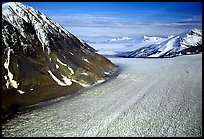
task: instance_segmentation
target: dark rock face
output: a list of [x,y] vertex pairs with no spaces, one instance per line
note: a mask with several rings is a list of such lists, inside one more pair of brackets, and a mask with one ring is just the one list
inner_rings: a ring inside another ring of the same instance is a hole
[[55,98],[72,93],[92,84],[108,79],[108,75],[115,71],[116,67],[106,58],[100,55],[96,54],[92,48],[67,31],[58,24],[55,23],[38,11],[28,6],[26,6],[20,3],[7,3],[2,6],[3,9],[2,13],[2,110],[4,114],[10,112],[18,107],[30,105]]
[[199,46],[192,46],[181,51],[182,56],[183,55],[187,55],[196,54],[202,53],[202,45],[197,45]]

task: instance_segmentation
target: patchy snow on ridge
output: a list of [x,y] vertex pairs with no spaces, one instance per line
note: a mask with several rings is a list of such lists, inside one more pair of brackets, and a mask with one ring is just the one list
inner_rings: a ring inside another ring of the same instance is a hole
[[43,52],[46,46],[48,50],[48,54],[50,52],[48,47],[49,45],[49,40],[47,36],[47,33],[50,32],[56,32],[61,31],[61,33],[63,36],[67,36],[72,37],[72,35],[61,26],[51,20],[42,13],[29,6],[24,5],[18,2],[7,2],[9,3],[2,4],[2,10],[3,18],[5,19],[18,29],[22,36],[26,38],[24,28],[22,27],[25,23],[26,22],[32,25],[34,28],[36,32],[37,36],[40,41],[42,45],[42,48]]

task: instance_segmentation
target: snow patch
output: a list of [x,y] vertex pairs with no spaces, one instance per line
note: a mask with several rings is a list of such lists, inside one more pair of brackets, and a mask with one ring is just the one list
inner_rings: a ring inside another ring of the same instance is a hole
[[56,69],[59,69],[59,67],[56,63]]
[[88,63],[90,62],[85,58],[81,58]]
[[89,84],[82,83],[73,79],[72,80],[72,81],[79,84],[84,87],[87,87],[91,85]]
[[25,92],[21,90],[17,90],[20,94],[24,94]]
[[88,76],[88,74],[84,72],[80,74]]
[[99,80],[95,83],[98,84],[103,83],[105,80]]
[[18,87],[18,83],[14,80],[13,79],[13,75],[10,71],[9,68],[10,60],[10,56],[11,52],[13,52],[12,48],[11,50],[10,47],[6,48],[8,49],[7,52],[7,58],[4,64],[4,66],[8,73],[7,77],[4,76],[7,81],[6,85],[8,89],[9,87],[10,86],[16,88]]
[[65,60],[65,57],[62,53],[62,55]]
[[68,65],[62,62],[57,58],[57,63],[58,61],[61,65],[65,66],[70,70],[72,76],[74,74],[74,70],[68,66],[67,66]]
[[48,46],[47,48],[48,52],[48,55],[50,55],[51,50]]
[[47,36],[43,29],[42,30],[42,25],[38,25],[40,24],[38,23],[34,25],[34,27],[36,31],[37,36],[40,41],[42,45],[43,50],[44,52],[44,46],[47,45],[48,45],[48,41]]
[[107,72],[104,72],[104,74],[109,75],[111,73]]
[[64,86],[70,86],[72,84],[71,80],[66,77],[62,75],[61,75],[63,78],[64,82],[63,82],[56,77],[54,75],[49,69],[48,72],[50,74],[54,81],[56,81],[59,85]]
[[64,81],[66,85],[71,85],[72,83],[72,81],[63,75],[60,76],[62,76]]
[[66,66],[68,65],[62,62],[57,58],[57,63],[58,61],[61,65]]
[[74,73],[73,69],[68,66],[67,67],[70,71],[72,76]]
[[7,76],[4,76],[5,80],[7,80]]

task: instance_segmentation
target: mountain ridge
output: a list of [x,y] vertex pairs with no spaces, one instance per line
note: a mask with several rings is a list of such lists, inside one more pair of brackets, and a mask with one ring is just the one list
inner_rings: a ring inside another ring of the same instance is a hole
[[7,113],[19,107],[35,104],[44,101],[52,99],[75,92],[93,84],[107,80],[109,75],[116,70],[116,66],[108,59],[96,53],[93,48],[76,37],[61,26],[50,19],[40,12],[31,7],[22,4],[18,2],[10,2],[2,5],[2,53],[2,89],[2,108],[3,112]]

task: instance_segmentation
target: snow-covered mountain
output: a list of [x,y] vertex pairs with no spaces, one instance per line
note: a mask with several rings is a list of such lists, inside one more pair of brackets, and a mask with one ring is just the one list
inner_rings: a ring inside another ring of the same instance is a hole
[[113,42],[125,40],[131,40],[133,38],[127,37],[124,37],[120,38],[114,38],[107,41]]
[[[186,54],[197,53],[202,51],[202,31],[198,29],[192,29],[192,30],[186,33],[183,33],[179,35],[175,36],[170,36],[164,40],[155,44],[147,45],[149,46],[144,46],[133,51],[127,51],[122,53],[116,54],[117,56],[131,58],[135,58],[140,57],[138,58],[155,57],[155,58],[162,57],[173,57],[179,55]],[[144,41],[149,40],[151,39],[144,37],[145,38]],[[156,38],[150,38],[156,40],[161,40],[159,39],[155,37]]]
[[[120,36],[122,37],[117,37],[101,38],[101,40],[98,38],[91,38],[85,39],[87,43],[88,41],[97,51],[97,53],[105,55],[115,55],[119,53],[123,53],[129,51],[127,52],[133,51],[139,48],[147,46],[154,44],[159,43],[165,40],[166,40],[167,37],[163,37],[145,36]],[[93,43],[91,43],[91,42],[95,42]]]
[[126,42],[137,42],[138,44],[141,43],[147,42],[154,43],[160,41],[161,41],[165,38],[163,37],[158,37],[150,36],[144,35],[146,36],[136,37],[126,37],[128,36],[124,37],[120,37],[114,38],[107,40],[107,42],[117,43]]
[[164,39],[160,37],[154,37],[146,36],[146,35],[141,38],[143,38],[142,41],[158,41]]
[[7,112],[10,110],[19,106],[24,106],[38,103],[39,102],[51,99],[77,91],[92,84],[103,81],[107,79],[107,74],[112,72],[117,68],[109,60],[102,56],[95,53],[94,49],[84,42],[80,40],[69,32],[39,11],[33,8],[17,2],[10,2],[2,5],[2,108],[3,112]]
[[181,37],[182,37],[180,43],[181,47],[184,48],[188,48],[192,46],[192,47],[194,46],[198,46],[202,44],[202,30],[196,29],[194,29],[190,31],[186,34],[182,34]]

